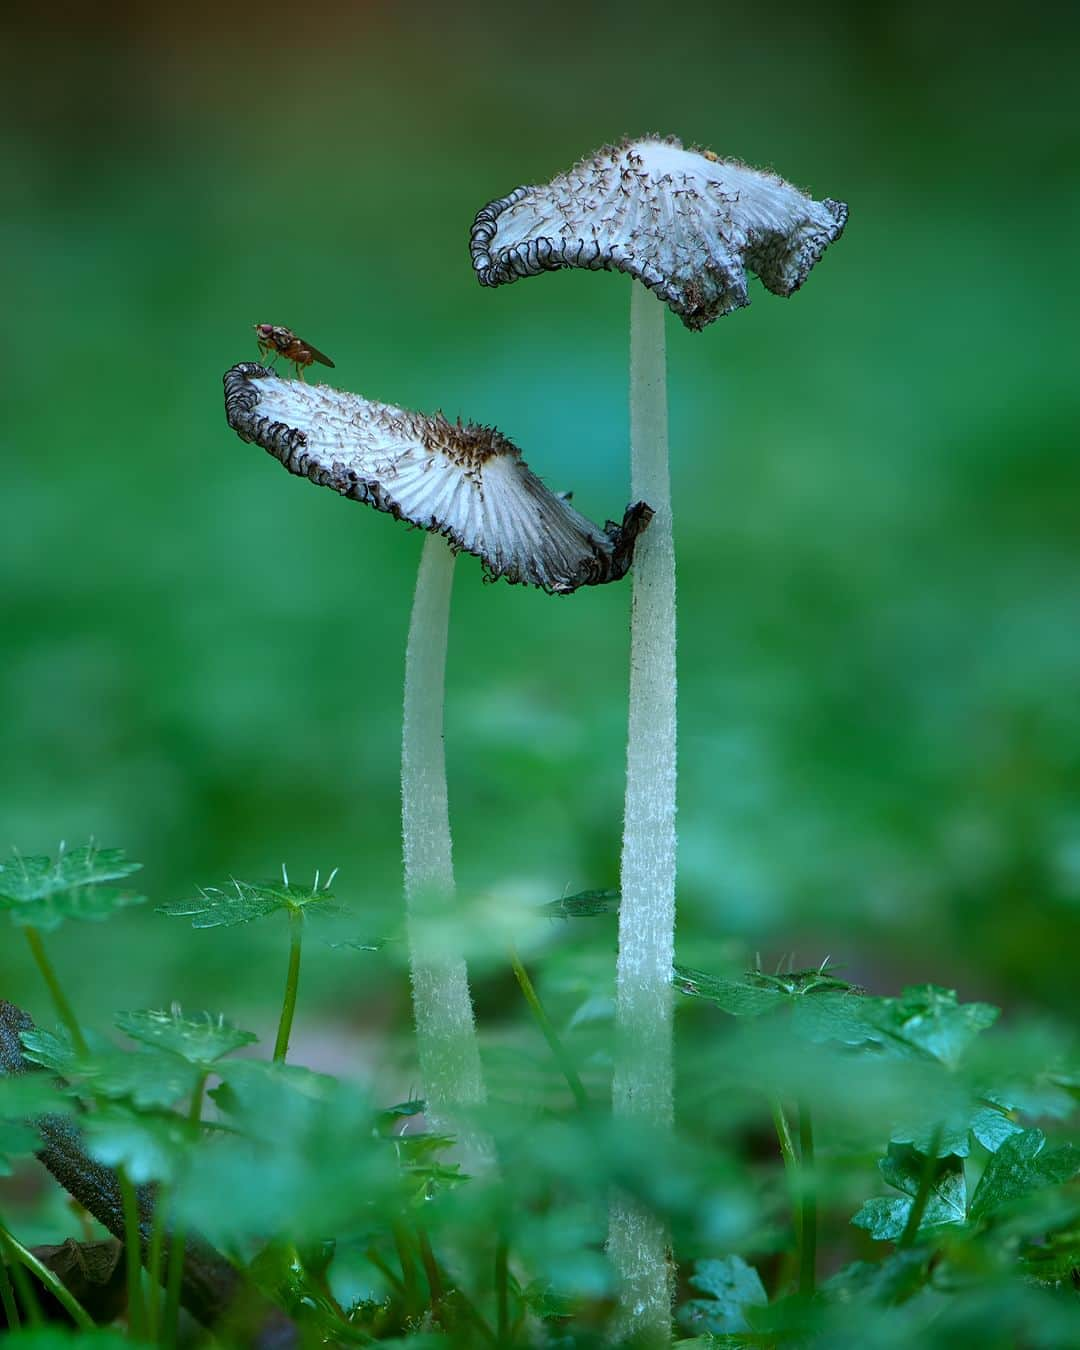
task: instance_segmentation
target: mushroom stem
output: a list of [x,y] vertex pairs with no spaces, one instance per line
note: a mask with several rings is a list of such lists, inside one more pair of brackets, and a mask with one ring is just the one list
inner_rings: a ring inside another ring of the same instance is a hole
[[[672,1003],[671,977],[674,947],[676,846],[676,672],[675,565],[670,494],[663,303],[641,284],[631,287],[630,395],[632,494],[648,501],[655,511],[649,530],[640,538],[634,560],[628,741],[616,995],[616,1053],[613,1093],[615,1114],[654,1129],[668,1129],[673,1124]],[[612,1203],[608,1249],[621,1281],[622,1332],[635,1343],[664,1344],[670,1339],[672,1285],[666,1225],[623,1195]]]
[[420,563],[406,651],[402,753],[402,809],[404,866],[414,1013],[423,1088],[432,1127],[456,1132],[469,1151],[470,1127],[460,1119],[460,1113],[483,1103],[485,1099],[465,958],[449,921],[455,890],[449,820],[443,732],[444,688],[449,612],[455,557],[444,538],[431,533],[426,538]]

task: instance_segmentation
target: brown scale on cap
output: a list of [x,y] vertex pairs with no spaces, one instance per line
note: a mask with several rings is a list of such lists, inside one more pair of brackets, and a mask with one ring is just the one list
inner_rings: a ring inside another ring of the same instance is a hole
[[348,391],[281,379],[257,363],[240,363],[224,376],[226,419],[242,439],[260,444],[292,473],[446,538],[453,547],[480,557],[487,577],[536,586],[556,595],[621,579],[631,567],[636,539],[652,518],[653,511],[644,501],[629,505],[620,523],[610,521],[601,529],[531,472],[516,446],[493,427],[449,421],[441,414],[429,416],[369,400]]
[[754,273],[772,293],[788,297],[801,286],[827,247],[843,233],[848,206],[832,199],[816,201],[776,175],[700,149],[687,149],[675,138],[649,137],[603,148],[545,184],[521,187],[481,208],[472,227],[470,246],[474,269],[482,285],[497,286],[546,271],[568,267],[625,272],[654,292],[694,331],[749,303],[747,273]]

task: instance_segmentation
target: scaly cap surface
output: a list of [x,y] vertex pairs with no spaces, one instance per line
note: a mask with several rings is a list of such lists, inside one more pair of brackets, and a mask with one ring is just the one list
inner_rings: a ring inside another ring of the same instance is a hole
[[636,538],[654,513],[642,502],[628,508],[620,526],[609,522],[604,531],[545,486],[523,461],[519,450],[496,429],[403,410],[330,387],[282,379],[258,363],[240,363],[224,375],[226,418],[242,440],[259,443],[291,472],[426,530],[442,533],[454,547],[480,557],[487,575],[561,594],[622,578],[630,567]]
[[831,199],[816,202],[779,177],[699,150],[687,150],[676,139],[644,138],[604,148],[545,185],[522,187],[480,209],[473,224],[470,243],[473,265],[481,284],[495,286],[566,266],[623,271],[653,290],[694,331],[720,317],[749,303],[746,272],[754,272],[771,292],[787,297],[799,288],[828,245],[841,235],[847,218],[847,205]]

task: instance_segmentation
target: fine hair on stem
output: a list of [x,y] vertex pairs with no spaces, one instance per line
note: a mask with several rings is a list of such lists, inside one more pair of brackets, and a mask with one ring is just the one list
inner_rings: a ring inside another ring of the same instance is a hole
[[402,811],[404,868],[414,1015],[422,1081],[429,1118],[436,1128],[452,1128],[467,1143],[467,1131],[457,1113],[482,1104],[485,1096],[465,957],[454,924],[455,893],[443,733],[444,692],[449,615],[455,557],[445,539],[429,533],[423,546],[406,649],[402,747]]
[[[616,1117],[662,1130],[673,1125],[672,974],[675,920],[676,688],[675,566],[669,484],[664,305],[642,285],[631,285],[630,372],[631,496],[648,501],[655,514],[636,551],[633,581],[627,763],[616,989],[616,1038],[613,1104]],[[628,1337],[646,1344],[665,1344],[670,1338],[672,1281],[666,1225],[625,1196],[616,1196],[611,1207],[608,1248],[620,1280],[622,1328]]]

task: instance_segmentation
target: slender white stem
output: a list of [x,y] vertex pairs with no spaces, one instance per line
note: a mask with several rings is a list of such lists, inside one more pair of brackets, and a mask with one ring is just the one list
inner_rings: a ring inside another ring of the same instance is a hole
[[[630,362],[631,498],[645,500],[656,513],[634,550],[628,743],[616,994],[615,1115],[665,1130],[673,1124],[672,969],[674,950],[676,846],[676,669],[675,568],[670,495],[663,304],[638,282],[632,285]],[[636,1344],[659,1345],[670,1340],[672,1274],[666,1225],[623,1196],[614,1198],[610,1217],[609,1251],[621,1282],[621,1333]]]
[[469,1151],[470,1126],[458,1118],[458,1111],[482,1104],[485,1096],[465,959],[453,926],[454,880],[443,737],[444,689],[449,613],[455,558],[444,538],[431,533],[426,539],[420,563],[406,651],[402,754],[402,807],[404,867],[414,1011],[422,1081],[428,1118],[434,1128],[453,1130]]

